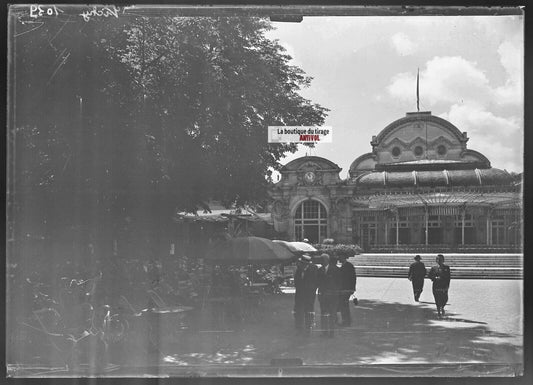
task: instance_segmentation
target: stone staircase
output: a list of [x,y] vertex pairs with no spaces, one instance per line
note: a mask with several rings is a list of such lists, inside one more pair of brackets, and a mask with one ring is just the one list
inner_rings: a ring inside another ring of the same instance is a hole
[[[465,279],[523,279],[523,254],[519,253],[508,254],[502,253],[489,254],[473,253],[461,253],[449,254],[445,254],[445,263],[450,266],[451,270],[452,278]],[[353,257],[348,260],[356,267],[357,276],[380,277],[407,277],[409,266],[414,260],[413,258],[416,253],[403,253],[399,254],[383,253],[365,253]],[[427,254],[421,254],[420,255],[428,271],[431,266],[435,265],[435,258],[437,253]]]

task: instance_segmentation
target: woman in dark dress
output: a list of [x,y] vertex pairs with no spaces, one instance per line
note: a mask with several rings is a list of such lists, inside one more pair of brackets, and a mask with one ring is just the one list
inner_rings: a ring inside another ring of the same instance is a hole
[[448,299],[448,293],[450,282],[451,276],[450,271],[450,267],[444,264],[444,256],[440,253],[436,258],[437,265],[432,267],[427,277],[432,280],[433,284],[433,293],[439,317],[445,315],[444,307],[447,303]]

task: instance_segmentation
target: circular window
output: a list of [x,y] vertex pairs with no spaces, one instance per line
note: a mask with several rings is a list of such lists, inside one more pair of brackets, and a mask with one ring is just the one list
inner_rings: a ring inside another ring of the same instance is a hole
[[422,147],[420,146],[416,146],[414,149],[414,155],[418,157],[422,155],[424,151]]
[[447,150],[445,146],[443,145],[439,145],[437,148],[437,150],[438,154],[442,156],[446,154]]
[[394,147],[392,150],[392,154],[394,157],[398,157],[401,153],[401,149],[398,147]]

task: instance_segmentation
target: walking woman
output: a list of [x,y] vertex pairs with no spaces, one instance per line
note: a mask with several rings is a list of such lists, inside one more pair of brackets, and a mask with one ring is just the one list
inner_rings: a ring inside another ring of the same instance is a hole
[[433,293],[439,317],[444,315],[445,313],[444,307],[447,303],[448,299],[448,291],[450,283],[451,276],[450,271],[450,267],[444,264],[444,256],[440,253],[436,258],[437,265],[432,267],[428,275],[429,279],[431,279],[433,283]]

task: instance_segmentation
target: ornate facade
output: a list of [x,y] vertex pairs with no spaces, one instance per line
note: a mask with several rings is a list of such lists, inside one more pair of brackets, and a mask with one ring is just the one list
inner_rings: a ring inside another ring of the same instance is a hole
[[339,175],[341,169],[334,163],[321,157],[307,156],[291,161],[282,168],[280,181],[271,188],[273,222],[276,230],[286,234],[290,240],[308,239],[317,243],[332,237],[336,242],[360,244],[365,250],[391,250],[404,248],[421,249],[438,246],[442,249],[521,249],[522,208],[521,184],[505,171],[491,167],[489,160],[483,154],[467,148],[468,135],[449,122],[426,112],[411,113],[387,126],[371,141],[372,151],[359,157],[351,164],[348,179],[342,180]]

